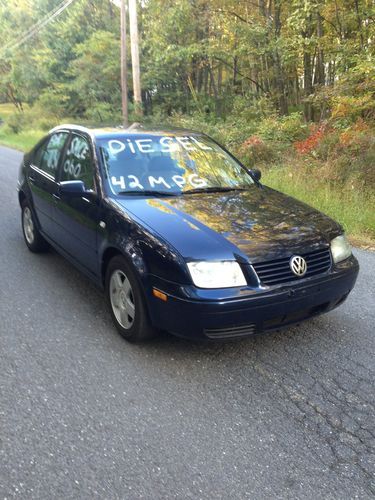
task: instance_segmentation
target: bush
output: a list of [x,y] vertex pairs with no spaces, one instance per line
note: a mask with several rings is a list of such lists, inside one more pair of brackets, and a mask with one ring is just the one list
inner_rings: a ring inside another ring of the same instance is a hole
[[293,141],[297,138],[305,137],[309,129],[305,124],[300,113],[294,113],[289,116],[279,118],[275,116],[263,118],[259,123],[259,119],[249,119],[256,115],[254,107],[246,111],[244,107],[244,98],[235,98],[236,105],[231,115],[226,119],[208,120],[198,112],[190,115],[175,113],[167,117],[161,112],[147,118],[148,123],[157,124],[164,123],[168,125],[178,127],[200,131],[212,137],[236,155],[246,164],[250,166],[260,163],[271,163],[276,161],[280,156],[285,154]]
[[369,191],[375,188],[375,129],[361,119],[360,119],[351,126],[342,131],[331,128],[322,137],[315,151],[318,159],[324,162],[320,168],[321,175],[329,181],[336,182],[343,184],[349,184],[353,188]]
[[8,118],[6,122],[7,127],[9,131],[15,134],[19,134],[25,127],[26,122],[25,115],[26,114],[19,112],[17,112],[8,117]]
[[259,163],[267,162],[271,162],[275,160],[275,152],[273,148],[258,136],[254,135],[248,138],[241,146],[239,151],[242,161],[247,165],[252,167]]
[[324,135],[325,129],[327,127],[323,124],[319,126],[315,126],[310,127],[310,135],[306,139],[294,142],[294,147],[297,152],[301,154],[305,154],[314,153],[316,149],[319,145]]
[[328,161],[340,140],[340,132],[336,130],[331,128],[331,129],[327,128],[316,145],[315,144],[314,155],[315,157],[323,161]]
[[332,169],[336,168],[338,177],[341,182],[350,182],[353,188],[355,187],[361,190],[371,190],[375,189],[375,134],[359,133],[352,138],[353,142],[345,145],[341,143],[339,145],[341,152],[336,161],[332,161]]
[[281,117],[273,116],[264,119],[259,125],[257,129],[257,134],[263,139],[271,141],[292,143],[292,142],[306,138],[309,132],[309,128],[304,122],[301,113],[296,112],[288,116]]
[[369,92],[364,94],[356,96],[336,96],[332,101],[332,118],[336,123],[337,127],[346,127],[360,118],[365,117],[372,120],[375,116],[375,102],[373,93]]

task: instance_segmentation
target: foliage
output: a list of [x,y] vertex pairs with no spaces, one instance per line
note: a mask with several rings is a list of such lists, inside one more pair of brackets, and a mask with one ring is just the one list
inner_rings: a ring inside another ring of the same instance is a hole
[[71,79],[65,86],[72,102],[73,98],[75,109],[69,110],[73,113],[76,112],[78,106],[81,115],[91,117],[97,115],[97,119],[102,120],[115,111],[120,98],[120,76],[117,71],[117,67],[120,56],[120,50],[118,41],[113,33],[105,31],[97,31],[90,36],[85,42],[78,44],[75,48],[75,52],[76,58],[72,62],[68,72]]
[[304,122],[301,113],[292,113],[292,115],[280,117],[272,116],[264,119],[258,126],[258,131],[263,139],[274,141],[286,142],[290,143],[306,136],[308,129],[307,125]]
[[[315,188],[318,201],[325,210],[328,193],[339,200],[338,190],[342,189],[354,214],[354,192],[360,192],[364,200],[369,200],[375,185],[375,63],[375,5],[373,0],[292,0],[288,1],[188,0],[138,0],[138,9],[141,46],[141,73],[145,123],[183,127],[203,131],[225,145],[247,165],[262,167],[284,189],[290,184],[283,171],[293,175],[293,186],[297,181],[311,187],[309,193],[303,194],[309,202]],[[0,128],[0,140],[9,144],[31,145],[30,137],[38,136],[61,121],[77,121],[85,123],[118,124],[121,119],[119,36],[120,12],[109,0],[75,0],[63,14],[23,45],[11,49],[13,42],[60,3],[60,0],[0,0],[0,103],[11,103],[14,111],[10,113],[9,104],[0,107],[0,118],[7,123]],[[132,118],[132,79],[129,50],[128,60],[130,112]],[[347,226],[368,232],[368,224],[356,224],[352,219]]]
[[323,135],[319,144],[316,149],[316,157],[321,161],[320,174],[326,181],[340,185],[349,184],[352,189],[356,189],[363,193],[375,190],[375,127],[368,124],[359,118],[354,124],[348,127],[343,131],[338,131],[333,128],[329,130]]
[[317,147],[320,143],[324,135],[325,125],[321,124],[320,126],[314,126],[310,128],[311,132],[309,136],[306,139],[294,142],[294,146],[297,152],[301,154],[305,154],[314,153]]
[[241,145],[240,150],[241,157],[242,157],[245,164],[249,166],[255,166],[259,163],[264,162],[270,162],[276,160],[275,150],[271,147],[261,138],[257,135],[252,135]]
[[[261,121],[268,117],[283,116],[302,112],[305,119],[317,121],[332,114],[344,128],[361,116],[366,119],[374,118],[374,74],[375,6],[372,0],[308,0],[239,2],[235,0],[147,0],[138,4],[141,36],[142,87],[146,113],[171,116],[175,113],[200,114],[206,121],[215,122],[216,118],[229,119],[234,116],[248,122]],[[50,113],[58,117],[62,113],[78,117],[110,115],[120,109],[119,11],[110,1],[92,0],[77,0],[54,22],[38,32],[31,40],[17,48],[8,48],[18,37],[58,4],[58,0],[10,0],[0,2],[0,30],[4,47],[0,54],[0,100],[12,102],[19,108],[25,102],[32,104],[40,100],[48,104]],[[265,132],[270,131],[272,124],[267,123]],[[129,78],[130,97],[132,93],[131,77]],[[294,137],[290,140],[300,140],[304,137]]]

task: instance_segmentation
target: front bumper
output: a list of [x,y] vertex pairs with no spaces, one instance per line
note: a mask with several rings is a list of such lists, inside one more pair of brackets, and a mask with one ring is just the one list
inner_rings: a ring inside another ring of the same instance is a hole
[[240,290],[230,296],[230,290],[223,292],[206,290],[200,294],[196,288],[180,287],[155,277],[152,278],[152,286],[168,294],[168,300],[164,302],[149,294],[149,307],[151,319],[155,327],[183,337],[197,339],[225,339],[245,337],[268,330],[280,328],[331,310],[343,303],[355,284],[359,269],[358,261],[353,256],[338,265],[327,274],[277,287]]

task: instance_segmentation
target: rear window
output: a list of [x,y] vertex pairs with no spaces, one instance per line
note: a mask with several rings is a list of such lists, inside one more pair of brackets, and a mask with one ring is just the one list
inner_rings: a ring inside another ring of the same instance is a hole
[[33,161],[34,165],[50,175],[55,178],[57,171],[62,152],[69,134],[66,132],[61,132],[54,134],[41,145],[34,154]]

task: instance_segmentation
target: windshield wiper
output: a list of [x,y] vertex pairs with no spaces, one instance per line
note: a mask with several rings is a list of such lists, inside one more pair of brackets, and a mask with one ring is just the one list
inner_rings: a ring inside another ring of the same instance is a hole
[[143,190],[137,191],[129,190],[125,190],[117,193],[119,195],[124,195],[145,196],[157,196],[155,197],[162,196],[167,196],[165,197],[172,196],[176,196],[180,194],[181,193],[175,192],[171,192],[152,190]]
[[196,188],[187,190],[182,193],[183,195],[187,194],[206,193],[224,192],[235,191],[243,191],[247,188],[235,187],[207,187],[203,188]]

